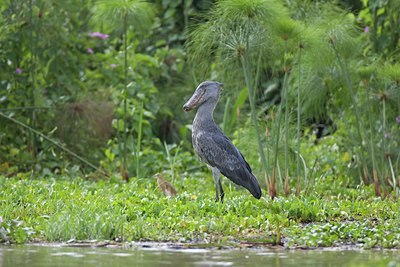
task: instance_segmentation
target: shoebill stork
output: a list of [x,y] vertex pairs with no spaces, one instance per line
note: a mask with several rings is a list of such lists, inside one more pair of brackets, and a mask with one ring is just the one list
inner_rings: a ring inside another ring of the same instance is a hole
[[252,173],[251,168],[241,153],[225,135],[215,123],[213,117],[213,112],[219,99],[220,94],[223,84],[218,82],[210,81],[204,81],[199,85],[190,99],[184,104],[183,108],[186,112],[197,108],[197,112],[194,119],[192,129],[192,141],[194,149],[202,161],[211,167],[213,176],[215,181],[216,195],[216,201],[223,202],[224,194],[220,178],[221,173],[235,183],[246,188],[255,198],[260,199],[262,192],[258,180]]

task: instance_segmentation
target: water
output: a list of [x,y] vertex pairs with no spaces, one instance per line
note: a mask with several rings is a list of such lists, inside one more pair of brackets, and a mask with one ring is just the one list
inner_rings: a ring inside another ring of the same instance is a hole
[[267,249],[243,249],[239,250],[193,249],[147,248],[123,248],[53,247],[27,245],[23,246],[0,246],[0,267],[19,266],[39,267],[76,266],[84,267],[89,266],[103,267],[108,266],[116,267],[121,266],[182,266],[261,266],[293,266],[297,267],[306,266],[386,266],[391,267],[400,266],[400,251],[346,250],[341,251],[335,250],[299,250]]

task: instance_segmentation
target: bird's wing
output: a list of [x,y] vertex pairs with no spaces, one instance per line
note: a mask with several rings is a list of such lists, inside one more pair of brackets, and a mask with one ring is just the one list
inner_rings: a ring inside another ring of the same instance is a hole
[[201,159],[213,167],[215,167],[225,176],[235,183],[249,190],[255,198],[259,199],[261,196],[261,189],[257,178],[253,175],[250,167],[240,152],[224,134],[218,130],[214,132],[199,132],[194,137],[194,146]]
[[238,184],[244,186],[244,182],[252,171],[242,154],[222,132],[215,133],[211,133],[201,133],[196,136],[196,149],[200,157],[210,165],[210,166],[218,168],[222,174]]

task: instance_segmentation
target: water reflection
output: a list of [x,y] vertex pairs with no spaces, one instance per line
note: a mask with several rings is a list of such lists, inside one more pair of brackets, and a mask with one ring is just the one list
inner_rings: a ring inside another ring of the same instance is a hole
[[400,266],[400,251],[380,251],[366,250],[362,251],[310,250],[288,250],[256,249],[228,250],[206,249],[181,249],[159,248],[133,248],[125,249],[121,248],[49,247],[27,245],[23,246],[0,246],[0,267],[17,266],[41,267],[54,266],[111,266],[115,267],[122,266],[225,266],[342,266]]

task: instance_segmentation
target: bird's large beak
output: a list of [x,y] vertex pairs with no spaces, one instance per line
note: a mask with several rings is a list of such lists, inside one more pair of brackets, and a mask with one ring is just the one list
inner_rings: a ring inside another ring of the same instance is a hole
[[190,111],[192,109],[188,104],[188,102],[183,106],[183,110],[186,112]]
[[184,104],[183,109],[186,113],[187,112],[195,108],[197,108],[200,103],[202,103],[203,97],[205,93],[205,91],[203,90],[196,90],[190,99]]

